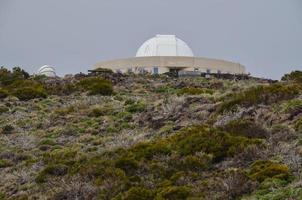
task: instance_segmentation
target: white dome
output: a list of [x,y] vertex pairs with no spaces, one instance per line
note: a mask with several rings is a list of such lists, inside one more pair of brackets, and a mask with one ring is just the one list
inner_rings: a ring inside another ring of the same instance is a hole
[[38,71],[37,72],[38,75],[44,75],[48,77],[56,77],[56,73],[54,68],[48,65],[43,65],[45,66],[40,67]]
[[192,57],[194,56],[192,51],[188,45],[185,42],[178,38],[174,35],[156,35],[156,37],[154,37],[148,40],[144,43],[142,45],[138,50],[136,54],[136,57],[157,56],[185,56]]

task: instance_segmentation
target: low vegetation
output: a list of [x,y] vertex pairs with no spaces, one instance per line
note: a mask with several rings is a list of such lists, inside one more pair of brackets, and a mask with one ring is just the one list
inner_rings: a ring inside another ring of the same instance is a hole
[[107,80],[97,77],[87,77],[89,78],[85,78],[79,81],[78,86],[78,87],[83,89],[85,91],[89,91],[87,92],[91,95],[101,94],[102,95],[111,95],[113,92],[113,90],[111,82]]
[[290,81],[298,83],[302,83],[302,71],[294,71],[288,74],[285,74],[282,78],[281,80],[286,81]]
[[232,94],[233,95],[227,97],[221,105],[220,107],[220,111],[228,111],[233,109],[237,106],[242,106],[246,107],[253,106],[261,104],[268,105],[276,103],[284,100],[288,100],[297,97],[300,93],[301,95],[302,88],[301,90],[301,85],[293,84],[274,84],[270,85],[263,85],[255,87],[250,88],[246,90],[243,92]]
[[33,77],[20,68],[9,70],[1,67],[0,77],[0,199],[109,199],[118,200],[209,199],[301,199],[302,132],[301,85],[298,80],[300,72],[290,73],[283,81],[275,83],[269,81],[254,79],[238,81],[212,78],[192,77],[171,78],[164,75],[157,76],[128,74],[123,75],[105,71],[98,76],[79,74],[72,77],[61,78]]

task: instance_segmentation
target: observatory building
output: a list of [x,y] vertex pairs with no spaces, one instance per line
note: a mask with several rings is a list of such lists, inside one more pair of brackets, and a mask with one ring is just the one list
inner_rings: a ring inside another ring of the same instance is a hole
[[105,68],[113,70],[115,72],[126,73],[124,72],[143,73],[160,74],[168,72],[187,73],[218,73],[241,74],[245,74],[245,67],[241,64],[223,60],[206,58],[199,57],[195,57],[190,47],[182,40],[173,35],[156,35],[156,36],[144,42],[138,50],[135,57],[100,62],[94,65],[94,70]]
[[54,68],[53,67],[48,65],[43,65],[45,66],[40,67],[37,72],[37,75],[43,75],[47,77],[56,77],[56,73]]

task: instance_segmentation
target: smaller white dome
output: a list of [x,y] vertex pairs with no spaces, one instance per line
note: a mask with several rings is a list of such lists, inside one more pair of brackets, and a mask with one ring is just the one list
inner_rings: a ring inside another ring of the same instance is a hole
[[37,70],[37,75],[44,75],[48,77],[56,77],[56,73],[54,68],[53,67],[48,65],[43,65],[45,66],[40,67],[38,71]]

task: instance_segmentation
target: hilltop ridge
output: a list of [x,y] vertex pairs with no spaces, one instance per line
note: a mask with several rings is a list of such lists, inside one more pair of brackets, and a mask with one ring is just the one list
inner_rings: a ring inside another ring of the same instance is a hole
[[243,80],[230,80],[222,78],[186,77],[178,77],[125,74],[77,75],[64,78],[49,78],[41,76],[31,76],[19,67],[11,71],[0,68],[0,199],[125,199],[129,200],[142,199],[275,199],[302,199],[301,183],[302,147],[302,72],[298,71],[285,75],[281,82],[254,78]]

